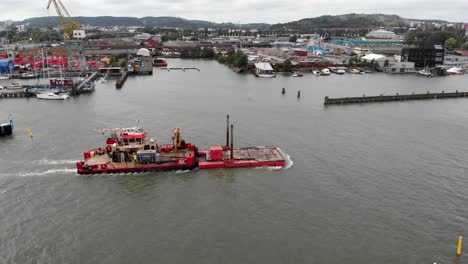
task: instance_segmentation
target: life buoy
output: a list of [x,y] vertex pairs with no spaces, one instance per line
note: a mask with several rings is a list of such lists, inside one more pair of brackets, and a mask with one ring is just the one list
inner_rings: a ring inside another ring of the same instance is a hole
[[101,169],[106,169],[107,167],[107,165],[106,164],[102,164],[101,167]]

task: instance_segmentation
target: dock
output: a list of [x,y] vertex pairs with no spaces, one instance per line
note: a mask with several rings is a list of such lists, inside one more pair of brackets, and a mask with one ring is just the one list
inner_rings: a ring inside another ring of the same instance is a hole
[[123,72],[120,78],[116,81],[115,85],[117,89],[123,88],[122,87],[127,79],[128,77],[128,72]]
[[19,89],[21,90],[1,90],[0,93],[0,99],[15,98],[23,98],[30,97],[34,96],[34,94],[28,92],[23,89]]
[[88,82],[92,82],[96,80],[99,76],[99,73],[97,72],[93,72],[90,76],[85,79],[78,84],[75,89],[76,91],[81,92],[82,89],[84,85]]
[[196,67],[164,67],[159,69],[170,71],[171,70],[180,70],[184,71],[189,70],[195,70],[200,71],[200,69]]
[[405,94],[401,95],[397,93],[394,95],[390,95],[368,96],[364,95],[361,97],[355,97],[333,98],[329,98],[327,95],[324,100],[324,105],[337,105],[352,104],[375,103],[383,102],[402,101],[423,100],[436,99],[459,98],[468,97],[468,92],[459,92],[458,90],[455,92],[445,93],[444,91],[437,93],[430,93],[428,90],[427,93],[419,94],[411,93],[413,94]]

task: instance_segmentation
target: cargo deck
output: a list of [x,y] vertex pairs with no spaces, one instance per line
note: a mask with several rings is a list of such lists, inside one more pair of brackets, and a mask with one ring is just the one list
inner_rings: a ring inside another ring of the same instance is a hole
[[198,154],[200,158],[197,166],[201,169],[224,168],[247,167],[284,167],[286,164],[285,156],[279,148],[275,147],[268,147],[258,146],[256,147],[249,147],[233,149],[233,158],[230,157],[231,153],[230,149],[223,149],[221,159],[213,159],[213,155],[209,155],[215,151],[220,147],[213,147],[209,150],[200,150]]

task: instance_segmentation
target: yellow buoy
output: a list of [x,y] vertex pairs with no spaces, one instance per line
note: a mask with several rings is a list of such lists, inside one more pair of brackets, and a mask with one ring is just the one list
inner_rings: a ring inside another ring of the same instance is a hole
[[27,130],[31,138],[32,136],[33,138],[33,134],[31,129],[29,128],[25,129]]
[[462,236],[459,236],[457,251],[457,255],[460,256],[462,252]]

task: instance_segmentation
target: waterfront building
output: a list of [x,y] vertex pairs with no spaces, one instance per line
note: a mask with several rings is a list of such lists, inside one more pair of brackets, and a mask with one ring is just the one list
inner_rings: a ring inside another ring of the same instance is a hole
[[445,52],[444,48],[440,45],[435,45],[431,47],[403,48],[402,51],[402,61],[414,62],[416,68],[430,67],[434,67],[437,65],[442,65],[444,61]]
[[386,60],[388,60],[386,56],[385,55],[375,54],[369,54],[362,57],[361,60],[365,60],[370,63],[370,62],[374,61],[378,63],[380,67],[383,67],[385,63]]
[[415,63],[413,62],[405,62],[393,61],[389,61],[388,64],[388,66],[384,67],[384,72],[389,73],[397,74],[408,73],[414,73],[416,72],[415,67]]
[[444,66],[455,67],[468,67],[468,51],[463,51],[459,50],[450,54],[446,54],[444,58]]

